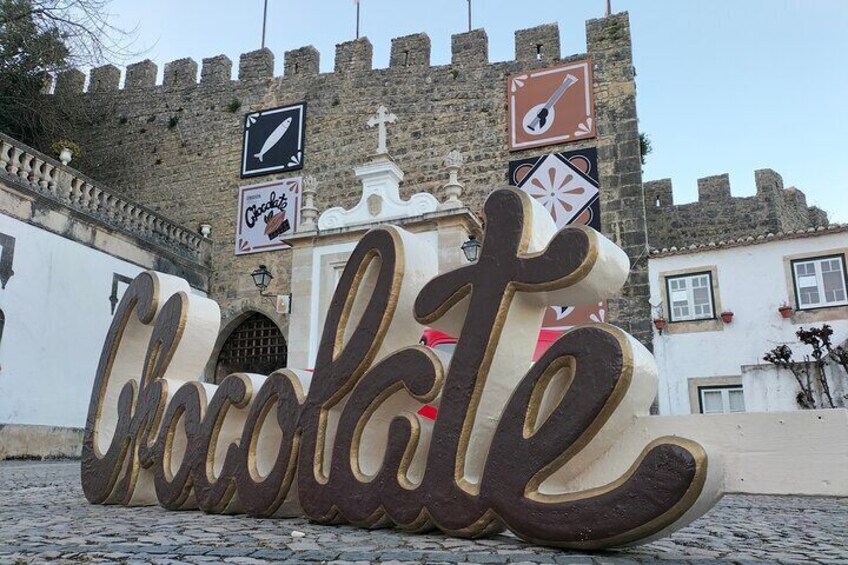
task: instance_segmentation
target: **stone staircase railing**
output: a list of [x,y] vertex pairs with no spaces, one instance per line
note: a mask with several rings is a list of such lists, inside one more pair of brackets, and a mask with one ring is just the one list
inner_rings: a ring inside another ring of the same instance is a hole
[[111,227],[153,244],[200,265],[208,267],[211,255],[211,242],[199,234],[179,225],[157,213],[94,184],[94,182],[75,170],[5,135],[0,132],[0,177],[5,173],[30,186],[34,192],[93,218]]

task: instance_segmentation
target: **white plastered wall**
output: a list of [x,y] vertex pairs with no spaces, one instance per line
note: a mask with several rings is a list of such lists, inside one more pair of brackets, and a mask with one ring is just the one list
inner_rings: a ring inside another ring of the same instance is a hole
[[[798,344],[795,332],[802,326],[820,325],[825,322],[805,322],[781,317],[777,309],[785,302],[791,302],[793,289],[788,285],[784,257],[812,253],[825,255],[848,247],[848,232],[833,234],[817,234],[806,237],[654,258],[649,259],[651,303],[656,306],[663,301],[661,273],[693,269],[708,270],[712,267],[716,268],[722,310],[731,310],[734,314],[731,324],[719,324],[719,331],[676,332],[668,326],[661,336],[655,329],[653,344],[659,371],[659,408],[662,415],[681,415],[699,411],[690,405],[689,379],[707,377],[742,377],[742,366],[759,365],[765,352],[780,344],[787,343],[800,355],[808,349]],[[773,371],[751,373],[750,378],[759,380],[744,387],[745,401],[747,410],[791,410],[796,408],[793,399],[776,398],[775,394],[778,388],[794,395],[794,389],[787,387],[783,377],[776,379]],[[848,318],[843,317],[825,321],[834,328],[834,341],[838,343],[848,338]],[[664,306],[666,320],[669,314]]]
[[[112,320],[110,297],[114,273],[132,278],[145,269],[92,248],[1,214],[0,232],[15,238],[13,274],[0,294],[0,306],[5,316],[5,325],[0,343],[0,424],[40,425],[79,428],[84,426],[93,381],[104,339]],[[118,284],[118,299],[128,285]]]

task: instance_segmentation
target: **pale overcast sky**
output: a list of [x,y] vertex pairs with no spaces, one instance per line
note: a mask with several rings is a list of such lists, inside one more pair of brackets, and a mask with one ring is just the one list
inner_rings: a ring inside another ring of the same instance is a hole
[[[612,0],[613,10],[630,12],[637,76],[640,129],[650,135],[654,148],[645,168],[645,180],[672,177],[677,204],[696,200],[696,178],[729,172],[734,196],[754,194],[753,170],[769,167],[782,174],[786,185],[804,190],[810,203],[828,210],[831,221],[848,222],[848,132],[848,0]],[[151,48],[140,58],[151,58],[159,64],[160,76],[165,62],[184,57],[200,60],[223,52],[234,61],[234,74],[240,53],[259,48],[263,0],[114,0],[111,8],[122,27],[137,27],[137,46]],[[513,59],[513,30],[559,21],[564,54],[585,52],[585,20],[603,15],[605,0],[473,0],[473,25],[487,29],[492,61]],[[432,38],[432,64],[450,62],[450,34],[466,30],[466,0],[362,0],[362,33],[374,44],[374,66],[387,67],[391,37],[424,31]],[[355,8],[353,0],[269,0],[267,44],[275,53],[277,74],[282,74],[283,52],[312,43],[321,53],[321,71],[333,70],[334,44],[355,38]]]

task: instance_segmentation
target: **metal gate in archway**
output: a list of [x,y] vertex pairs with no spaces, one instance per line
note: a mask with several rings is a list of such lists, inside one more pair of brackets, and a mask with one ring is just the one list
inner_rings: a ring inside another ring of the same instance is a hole
[[226,375],[237,372],[246,372],[264,374],[269,374],[275,370],[286,367],[287,363],[287,345],[283,334],[274,322],[267,317],[259,313],[253,313],[234,329],[225,342],[217,359],[215,374],[215,383],[220,382]]

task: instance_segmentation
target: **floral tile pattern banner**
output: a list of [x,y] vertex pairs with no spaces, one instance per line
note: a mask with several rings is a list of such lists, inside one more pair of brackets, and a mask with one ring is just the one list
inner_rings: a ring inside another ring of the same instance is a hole
[[509,150],[513,151],[592,138],[596,136],[593,97],[593,82],[590,62],[586,60],[559,66],[512,75],[507,80],[507,94],[509,113]]
[[297,177],[260,184],[240,187],[239,191],[235,254],[239,255],[288,248],[285,238],[292,235],[297,229],[300,219],[300,200],[302,179]]
[[[532,196],[546,208],[559,228],[572,224],[586,225],[600,231],[600,193],[597,166],[597,150],[592,148],[567,152],[549,154],[533,158],[511,161],[509,165],[509,179],[511,184],[520,188]],[[565,330],[581,324],[605,321],[607,307],[602,301],[596,305],[584,306],[561,306],[551,307],[546,314],[543,324],[545,329]]]

